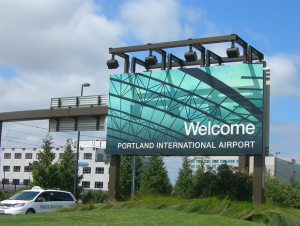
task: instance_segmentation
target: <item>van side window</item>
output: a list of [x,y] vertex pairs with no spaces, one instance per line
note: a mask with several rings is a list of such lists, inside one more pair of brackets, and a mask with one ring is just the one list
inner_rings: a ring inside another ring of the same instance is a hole
[[51,192],[50,195],[50,200],[53,201],[74,201],[74,200],[70,194],[69,193],[59,192]]
[[49,201],[49,199],[48,192],[44,192],[42,193],[38,196],[36,202],[38,199],[39,198],[43,198],[43,201]]

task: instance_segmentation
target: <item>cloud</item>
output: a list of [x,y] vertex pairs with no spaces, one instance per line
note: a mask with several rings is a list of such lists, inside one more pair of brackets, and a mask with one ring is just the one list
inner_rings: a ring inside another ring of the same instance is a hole
[[103,15],[98,12],[99,7],[89,0],[62,1],[58,0],[33,0],[23,1],[11,0],[9,1],[0,1],[0,30],[6,32],[0,32],[0,64],[14,69],[15,77],[0,77],[1,88],[0,93],[2,97],[0,101],[1,111],[6,111],[45,108],[49,107],[51,97],[75,96],[80,94],[80,85],[85,82],[91,83],[91,87],[85,90],[86,94],[108,94],[108,78],[111,72],[107,69],[106,62],[110,57],[108,47],[125,45],[121,38],[124,32],[123,28],[118,22],[110,21]]
[[19,71],[30,73],[39,73],[55,75],[59,76],[63,73],[94,73],[98,71],[101,66],[101,62],[105,63],[108,56],[108,47],[123,43],[120,38],[123,32],[122,26],[116,22],[108,21],[105,16],[97,14],[97,7],[92,1],[78,0],[70,1],[48,0],[39,1],[35,0],[23,1],[10,0],[0,2],[0,29],[6,32],[0,32],[0,60],[1,64],[10,66],[12,65]]
[[[295,95],[300,97],[300,86],[297,65],[297,56],[280,53],[270,57],[266,57],[267,65],[270,69],[271,77],[270,76],[271,82],[271,97],[273,98],[281,96],[290,96]],[[300,60],[300,55],[298,57]]]
[[154,40],[158,42],[169,40],[177,40],[180,36],[182,31],[181,26],[179,19],[179,5],[176,1],[172,0],[154,0],[150,1],[144,0],[139,1],[128,1],[121,6],[121,18],[127,28],[132,35],[139,41],[143,43],[151,42]]
[[248,28],[245,28],[246,32],[250,35],[251,38],[260,42],[261,43],[265,43],[263,44],[267,47],[270,47],[268,38],[263,34],[255,32],[252,30]]
[[294,122],[293,122],[271,121],[270,132],[271,132],[270,143],[270,149],[271,153],[280,152],[282,152],[281,153],[280,157],[285,158],[293,158],[297,160],[297,162],[300,162],[299,152],[300,142],[299,138],[300,136],[300,123]]

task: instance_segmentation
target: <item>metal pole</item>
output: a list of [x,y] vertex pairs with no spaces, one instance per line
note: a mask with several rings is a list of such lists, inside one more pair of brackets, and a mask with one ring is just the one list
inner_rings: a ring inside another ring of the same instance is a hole
[[132,178],[131,193],[131,199],[135,198],[134,197],[135,187],[135,170],[136,162],[136,158],[137,157],[133,156],[132,165]]
[[277,154],[282,154],[280,152],[276,152],[275,155],[274,169],[274,176],[277,177],[277,172],[276,168],[277,164]]
[[2,131],[2,121],[0,121],[0,148],[1,150],[1,145]]
[[[77,179],[78,170],[78,166],[79,152],[79,147],[80,135],[80,131],[78,129],[77,125],[76,125],[78,132],[77,141],[76,158],[75,172],[74,177],[74,189],[73,193],[75,197],[76,195]],[[81,85],[81,97],[83,94],[83,87],[87,87],[91,85],[89,83],[85,83]],[[78,124],[78,122],[76,119],[76,123]]]
[[74,182],[74,196],[76,196],[77,179],[78,167],[79,151],[79,143],[80,135],[80,131],[78,131],[77,141],[76,152],[76,163],[75,167]]

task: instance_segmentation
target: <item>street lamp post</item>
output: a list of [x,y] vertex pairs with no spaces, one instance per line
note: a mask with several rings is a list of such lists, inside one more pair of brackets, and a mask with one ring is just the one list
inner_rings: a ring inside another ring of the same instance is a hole
[[276,177],[277,176],[277,172],[276,168],[277,164],[277,154],[282,154],[280,152],[276,152],[275,154],[275,158],[274,169],[274,176]]
[[[77,144],[76,159],[75,171],[74,178],[74,196],[76,196],[77,179],[78,167],[79,151],[79,147],[80,135],[80,131],[78,130]],[[90,85],[89,83],[85,83],[81,85],[81,97],[83,94],[83,87],[89,87]]]

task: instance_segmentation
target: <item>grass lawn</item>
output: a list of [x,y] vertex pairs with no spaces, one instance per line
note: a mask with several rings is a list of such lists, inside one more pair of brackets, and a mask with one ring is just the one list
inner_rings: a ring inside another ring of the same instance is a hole
[[0,218],[1,226],[21,226],[32,226],[36,225],[40,226],[44,225],[51,226],[63,225],[64,226],[75,226],[80,225],[84,226],[103,225],[126,225],[130,226],[135,225],[162,225],[181,226],[186,225],[190,226],[192,225],[211,226],[215,225],[230,226],[239,226],[243,225],[247,226],[262,225],[247,221],[235,219],[212,215],[205,215],[193,213],[186,213],[177,211],[163,210],[141,209],[96,209],[96,210],[53,213],[40,214],[18,215],[13,216],[1,215]]

